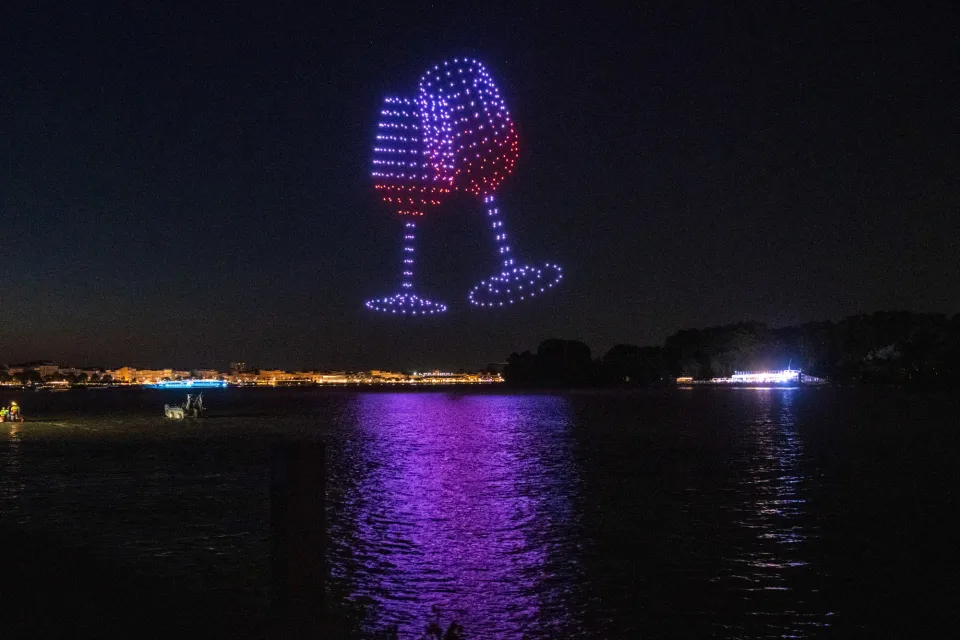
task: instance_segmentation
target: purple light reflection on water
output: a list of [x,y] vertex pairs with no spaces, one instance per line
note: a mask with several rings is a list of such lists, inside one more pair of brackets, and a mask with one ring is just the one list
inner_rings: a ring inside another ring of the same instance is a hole
[[352,529],[346,545],[335,548],[332,566],[336,578],[343,581],[355,599],[374,603],[370,631],[398,623],[402,634],[418,634],[438,606],[444,620],[458,619],[473,637],[549,637],[574,628],[580,612],[565,596],[578,581],[581,559],[560,551],[562,542],[576,535],[577,521],[571,502],[577,494],[578,474],[571,457],[570,414],[564,396],[461,396],[445,394],[364,394],[357,397],[356,416],[362,442],[354,452],[365,472],[343,499],[347,504],[341,517],[352,521],[342,526]]

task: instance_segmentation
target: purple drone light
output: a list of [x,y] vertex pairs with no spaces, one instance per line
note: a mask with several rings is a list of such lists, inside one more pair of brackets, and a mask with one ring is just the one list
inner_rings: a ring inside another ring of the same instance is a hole
[[563,279],[562,269],[558,265],[547,263],[541,267],[529,266],[513,267],[482,281],[471,290],[468,297],[472,305],[483,307],[503,307],[536,297],[545,293]]
[[448,309],[444,304],[431,301],[409,293],[399,293],[392,296],[366,301],[365,306],[370,310],[388,313],[406,315],[431,315],[444,312]]
[[[541,267],[516,265],[495,197],[495,192],[504,179],[513,171],[518,155],[518,140],[514,124],[496,85],[485,66],[475,59],[456,58],[431,67],[421,78],[419,103],[430,131],[427,147],[434,165],[448,167],[452,153],[453,187],[481,197],[494,233],[495,247],[502,266],[501,272],[486,279],[470,291],[468,299],[475,306],[500,307],[529,299],[554,287],[563,277],[559,266],[547,263]],[[433,140],[449,135],[446,144]]]
[[[438,206],[451,191],[450,163],[433,162],[426,148],[424,131],[430,131],[423,123],[422,112],[417,103],[407,98],[387,97],[384,101],[377,133],[373,159],[375,187],[384,202],[391,206],[404,217],[401,281],[401,292],[392,296],[368,301],[364,304],[368,309],[385,313],[408,315],[431,315],[447,311],[447,306],[413,294],[413,272],[415,261],[416,220],[427,208]],[[442,144],[434,143],[433,152],[441,160],[444,156]],[[441,124],[441,131],[432,135],[430,140],[444,140]]]
[[447,306],[413,295],[415,220],[428,208],[437,206],[454,190],[466,192],[481,198],[490,221],[501,271],[483,281],[469,292],[468,299],[473,306],[502,307],[532,298],[553,288],[563,278],[561,268],[551,262],[540,266],[516,265],[495,197],[496,190],[514,168],[518,157],[518,138],[515,126],[495,83],[484,65],[475,59],[456,58],[433,66],[421,77],[417,99],[389,97],[384,100],[373,159],[375,186],[384,201],[406,217],[401,278],[402,293],[367,302],[369,309],[394,314],[425,315],[443,312]]

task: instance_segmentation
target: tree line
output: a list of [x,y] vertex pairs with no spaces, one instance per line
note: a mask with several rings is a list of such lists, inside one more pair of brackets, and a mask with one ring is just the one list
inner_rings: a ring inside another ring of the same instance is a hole
[[960,382],[960,314],[916,313],[905,311],[882,311],[851,316],[839,321],[821,321],[773,329],[761,323],[745,322],[699,329],[686,329],[676,332],[658,346],[616,345],[599,358],[592,357],[589,346],[577,340],[550,339],[543,341],[536,350],[510,354],[504,373],[506,382],[515,386],[555,387],[605,386],[642,386],[671,383],[679,376],[689,376],[696,379],[728,376],[737,371],[786,369],[788,365],[805,373],[839,382],[863,382],[949,384]]

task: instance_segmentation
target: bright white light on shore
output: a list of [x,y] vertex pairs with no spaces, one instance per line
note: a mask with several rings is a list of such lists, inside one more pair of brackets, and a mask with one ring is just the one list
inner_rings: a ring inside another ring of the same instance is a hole
[[781,384],[800,381],[800,370],[787,369],[780,371],[752,372],[740,372],[734,373],[729,380],[734,383],[764,383]]

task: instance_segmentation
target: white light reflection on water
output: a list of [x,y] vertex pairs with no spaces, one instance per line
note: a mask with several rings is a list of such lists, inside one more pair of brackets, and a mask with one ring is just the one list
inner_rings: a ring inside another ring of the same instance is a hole
[[[554,396],[540,397],[367,394],[357,396],[357,422],[363,444],[351,454],[361,456],[362,477],[348,490],[335,537],[345,534],[350,546],[334,549],[333,571],[358,600],[375,603],[371,626],[398,625],[403,636],[419,634],[436,606],[447,621],[457,618],[473,637],[549,637],[575,625],[577,613],[563,595],[577,575],[580,558],[569,556],[569,540],[576,525],[571,503],[576,493],[577,474],[569,458],[569,418],[566,398]],[[554,631],[542,628],[547,619]]]
[[2,490],[0,494],[0,508],[6,508],[8,503],[15,503],[21,495],[24,489],[21,446],[21,427],[19,422],[8,423],[8,441],[5,448],[0,448],[0,472],[6,478],[5,482],[0,483]]
[[821,579],[818,568],[810,566],[812,556],[808,543],[820,535],[808,514],[805,486],[809,481],[804,469],[804,441],[798,430],[794,406],[799,390],[795,388],[759,388],[748,391],[755,394],[756,413],[746,426],[743,436],[745,450],[744,471],[739,481],[746,501],[742,506],[738,523],[746,532],[740,555],[732,559],[745,568],[737,577],[748,584],[740,590],[754,594],[749,599],[751,610],[746,612],[748,620],[753,619],[756,626],[778,633],[778,637],[803,638],[822,634],[822,628],[828,626],[829,612],[818,611],[810,602],[816,595]]

